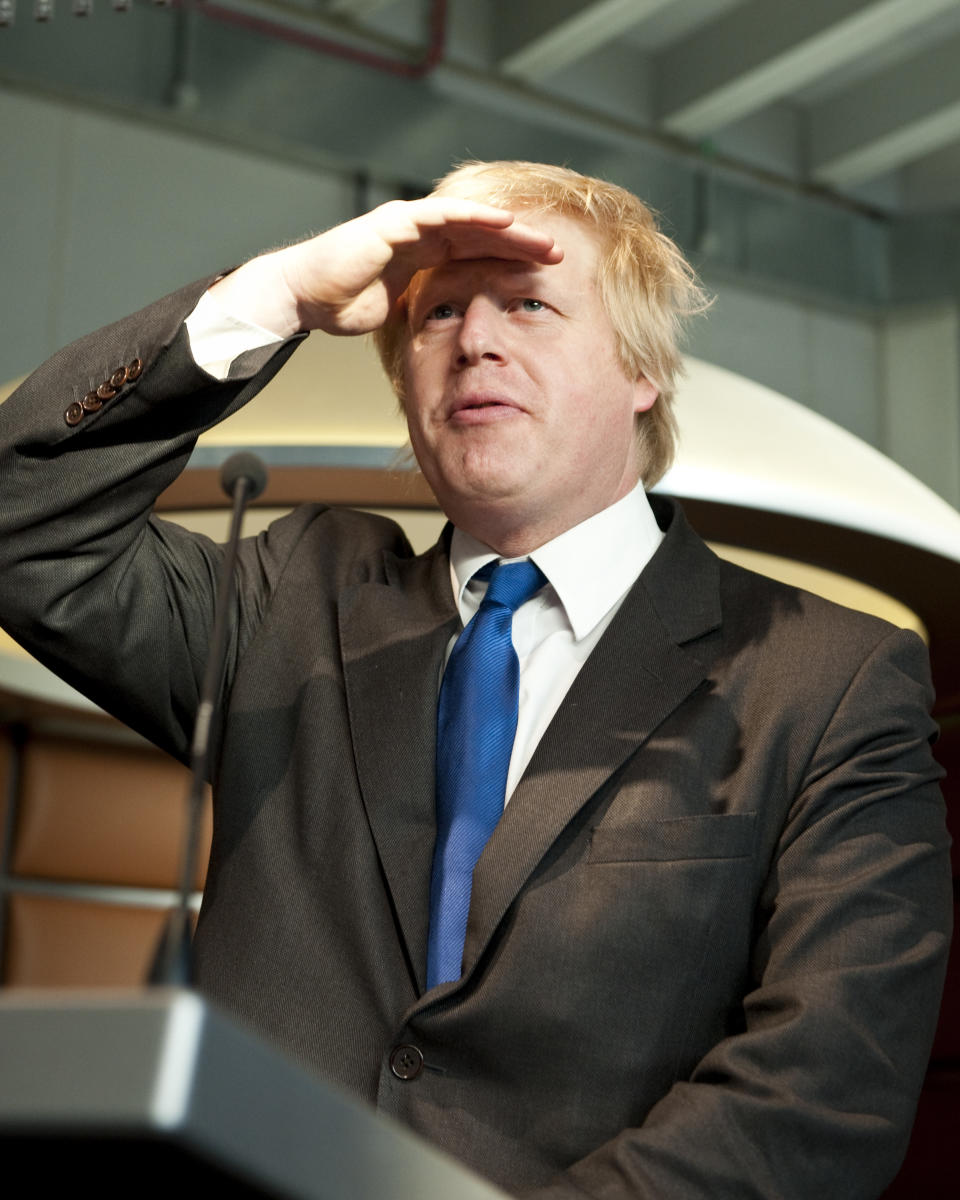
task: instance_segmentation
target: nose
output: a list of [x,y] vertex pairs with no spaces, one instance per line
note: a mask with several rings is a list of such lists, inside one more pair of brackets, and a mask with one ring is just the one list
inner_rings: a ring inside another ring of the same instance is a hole
[[468,305],[458,331],[457,366],[475,365],[483,360],[497,362],[503,361],[505,356],[504,335],[501,316],[495,304],[483,296],[474,296]]

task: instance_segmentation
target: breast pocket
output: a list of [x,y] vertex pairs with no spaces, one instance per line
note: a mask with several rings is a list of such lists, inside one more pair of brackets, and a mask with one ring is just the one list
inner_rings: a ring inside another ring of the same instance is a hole
[[592,830],[588,859],[590,863],[663,862],[699,859],[725,859],[748,858],[754,853],[755,813],[692,814],[674,818],[632,820],[626,823],[607,823]]

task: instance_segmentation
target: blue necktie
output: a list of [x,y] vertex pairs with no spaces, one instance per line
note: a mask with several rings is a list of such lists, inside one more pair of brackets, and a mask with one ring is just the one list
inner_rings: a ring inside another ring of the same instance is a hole
[[520,669],[511,634],[513,612],[547,583],[544,575],[530,560],[482,568],[477,577],[491,578],[480,607],[457,640],[444,673],[438,704],[436,801],[437,831],[431,884],[427,974],[428,988],[460,977],[474,866],[503,812],[507,776],[517,724]]

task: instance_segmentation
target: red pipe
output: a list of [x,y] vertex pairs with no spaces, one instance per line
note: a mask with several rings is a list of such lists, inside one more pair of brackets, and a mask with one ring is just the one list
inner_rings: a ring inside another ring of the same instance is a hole
[[447,0],[433,0],[429,18],[429,40],[423,57],[419,61],[408,62],[344,44],[329,38],[294,29],[279,22],[235,10],[208,0],[195,0],[194,8],[214,20],[244,28],[258,34],[308,49],[314,52],[355,62],[379,71],[414,79],[425,77],[442,59],[445,47]]

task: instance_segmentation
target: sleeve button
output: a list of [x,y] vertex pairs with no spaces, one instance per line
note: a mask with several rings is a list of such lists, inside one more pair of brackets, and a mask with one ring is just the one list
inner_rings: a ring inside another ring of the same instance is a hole
[[116,389],[112,387],[109,382],[102,382],[96,390],[96,395],[102,400],[108,400],[113,398],[116,394]]
[[143,364],[141,359],[138,357],[131,360],[126,369],[126,375],[127,381],[132,381],[138,379],[142,372]]
[[126,367],[119,367],[111,376],[109,382],[110,386],[118,390],[124,385],[127,380],[128,374]]
[[92,391],[86,394],[81,402],[81,406],[85,412],[97,412],[103,405],[103,400],[99,398],[96,392]]
[[85,415],[85,411],[81,403],[75,401],[67,409],[64,414],[66,423],[70,426],[74,426],[78,425]]

